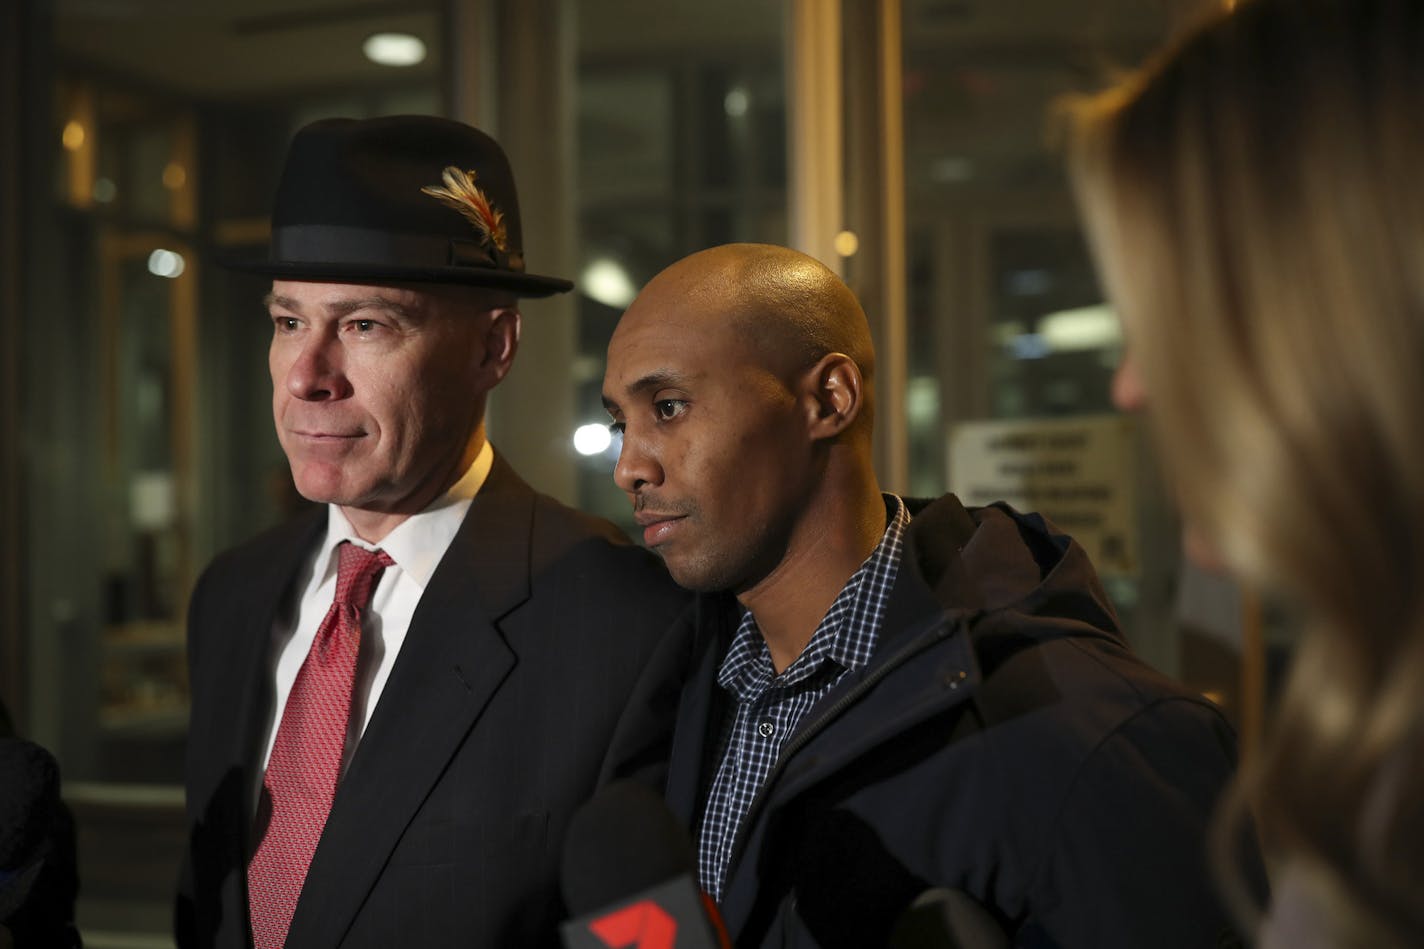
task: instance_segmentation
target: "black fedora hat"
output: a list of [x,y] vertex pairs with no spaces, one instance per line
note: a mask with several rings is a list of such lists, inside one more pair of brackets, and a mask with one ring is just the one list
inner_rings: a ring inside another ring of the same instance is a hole
[[319,120],[300,129],[291,141],[275,201],[270,249],[267,258],[223,261],[230,268],[290,279],[363,282],[376,280],[457,283],[508,290],[520,296],[544,296],[572,289],[570,280],[525,273],[519,212],[512,171],[503,150],[493,138],[468,125],[443,118],[410,115],[358,120],[339,118]]

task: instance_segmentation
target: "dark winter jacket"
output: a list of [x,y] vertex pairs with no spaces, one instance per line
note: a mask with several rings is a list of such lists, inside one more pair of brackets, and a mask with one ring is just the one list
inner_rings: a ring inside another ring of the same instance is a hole
[[[737,946],[881,947],[915,896],[935,886],[963,890],[984,906],[1017,946],[1029,947],[1211,947],[1235,944],[1208,869],[1206,843],[1210,814],[1234,767],[1234,733],[1215,706],[1152,670],[1131,654],[1083,549],[1038,517],[998,507],[968,511],[951,495],[932,502],[914,502],[903,558],[871,663],[842,682],[802,719],[741,826],[720,909]],[[689,684],[680,699],[668,786],[669,805],[693,828],[705,798],[731,702],[714,680],[739,616],[730,597],[703,597],[698,605]]]

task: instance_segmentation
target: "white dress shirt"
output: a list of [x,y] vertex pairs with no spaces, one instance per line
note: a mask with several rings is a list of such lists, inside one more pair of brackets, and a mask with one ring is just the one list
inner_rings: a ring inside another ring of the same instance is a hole
[[305,563],[296,588],[302,590],[294,618],[291,614],[280,615],[272,629],[276,702],[268,727],[261,769],[265,771],[288,697],[317,632],[334,599],[338,568],[337,546],[344,541],[387,553],[395,563],[382,572],[362,622],[362,635],[353,690],[347,741],[342,761],[342,773],[350,762],[406,637],[416,607],[437,566],[452,543],[474,497],[488,476],[494,455],[487,441],[465,473],[443,496],[393,529],[377,546],[357,538],[345,516],[336,505],[328,505],[328,524],[325,538]]

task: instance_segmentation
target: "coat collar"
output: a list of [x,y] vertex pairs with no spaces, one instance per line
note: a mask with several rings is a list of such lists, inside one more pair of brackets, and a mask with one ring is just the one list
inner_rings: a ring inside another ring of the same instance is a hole
[[[969,513],[952,496],[933,502],[906,500],[913,516],[905,537],[900,566],[881,620],[881,639],[869,667],[850,676],[805,717],[809,724],[846,692],[857,687],[920,638],[945,631],[959,619],[972,614],[980,604],[977,578],[965,564],[963,552],[978,528]],[[676,814],[690,822],[700,802],[700,794],[716,763],[720,731],[730,701],[716,683],[716,671],[737,628],[740,610],[733,596],[721,593],[698,596],[693,670],[682,696],[669,776],[668,799]],[[957,657],[966,674],[977,674],[971,650],[965,644]]]
[[[273,553],[260,561],[247,597],[249,602],[267,607],[244,612],[223,641],[234,651],[226,665],[242,672],[231,679],[231,696],[212,707],[233,709],[232,721],[237,723],[233,761],[260,762],[274,702],[271,653],[273,628],[304,562],[320,538],[326,522],[324,508],[319,507],[276,529],[266,547]],[[253,815],[257,810],[256,796],[261,783],[260,778],[246,781],[242,791],[243,815]],[[250,820],[245,820],[240,839],[244,841],[243,867],[252,849]]]
[[[847,677],[809,712],[789,741],[767,792],[744,818],[744,833],[758,823],[757,814],[777,806],[912,725],[970,699],[981,677],[966,628],[980,607],[976,578],[964,562],[963,551],[978,529],[975,521],[956,499],[948,498],[927,505],[911,502],[913,515],[897,577],[883,615],[880,641],[869,665]],[[667,791],[670,808],[696,832],[695,819],[720,749],[720,734],[730,707],[728,697],[716,684],[716,669],[736,628],[739,611],[731,595],[699,596],[695,668],[681,698]],[[755,875],[733,871],[723,907],[733,932],[744,923],[739,914],[756,902],[740,890],[757,885]],[[823,731],[832,720],[838,723],[832,735]]]
[[[913,514],[900,569],[884,615],[880,642],[869,666],[843,680],[808,713],[788,741],[764,791],[744,818],[744,853],[757,853],[772,814],[836,774],[850,774],[865,753],[903,738],[911,729],[972,700],[987,669],[1035,640],[1032,617],[1049,605],[1055,617],[1081,620],[1074,634],[1116,637],[1115,624],[1082,550],[1027,516],[996,508],[969,512],[951,495],[928,503],[908,501]],[[735,856],[721,908],[730,931],[737,934],[747,925],[763,882],[756,862]],[[674,759],[685,767],[703,765],[692,782],[684,775],[672,774],[668,790],[686,795],[691,784],[692,814],[700,800],[708,753],[716,755],[716,730],[706,729],[709,744]],[[1062,635],[1062,622],[1055,622],[1043,635]],[[689,723],[680,718],[679,726],[691,732]],[[697,698],[704,710],[714,705]]]

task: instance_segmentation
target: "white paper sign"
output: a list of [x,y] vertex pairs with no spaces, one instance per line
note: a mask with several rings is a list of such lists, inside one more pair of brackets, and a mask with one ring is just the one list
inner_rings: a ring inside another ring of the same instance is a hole
[[980,506],[1004,500],[1020,511],[1038,511],[1084,546],[1102,576],[1133,576],[1139,571],[1136,519],[1136,427],[1133,418],[1116,414],[1055,419],[1015,419],[965,422],[952,427],[948,452],[949,488],[968,506]]

